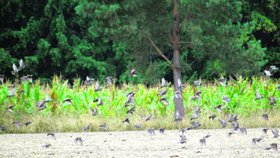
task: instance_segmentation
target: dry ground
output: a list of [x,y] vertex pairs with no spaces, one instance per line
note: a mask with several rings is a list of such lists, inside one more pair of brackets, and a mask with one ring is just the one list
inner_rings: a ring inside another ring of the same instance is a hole
[[[280,151],[264,150],[267,147],[272,143],[278,143],[280,146],[280,138],[273,138],[270,130],[266,136],[262,131],[262,129],[248,129],[248,135],[243,135],[238,132],[229,137],[228,134],[232,129],[210,129],[208,130],[192,130],[186,132],[187,142],[186,144],[179,144],[180,139],[178,130],[165,131],[165,134],[160,134],[157,130],[155,135],[151,136],[145,131],[110,132],[69,133],[56,133],[56,140],[46,135],[46,133],[36,134],[4,134],[0,135],[0,158],[13,157],[76,157],[158,157],[234,157],[238,158],[243,157],[280,157]],[[208,134],[212,135],[207,140],[207,144],[204,146],[200,146],[199,139]],[[261,136],[265,137],[263,141],[256,145],[252,144],[252,138],[261,137]],[[74,143],[75,137],[82,137],[83,141],[83,145]],[[42,146],[48,143],[52,145],[48,148],[43,148]]]

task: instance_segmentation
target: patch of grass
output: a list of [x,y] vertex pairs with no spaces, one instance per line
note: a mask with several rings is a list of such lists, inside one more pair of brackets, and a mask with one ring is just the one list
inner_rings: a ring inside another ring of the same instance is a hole
[[[208,119],[209,115],[215,114],[222,119],[226,118],[226,113],[238,114],[240,127],[279,127],[279,104],[280,92],[277,88],[279,81],[274,81],[263,78],[257,78],[249,79],[240,77],[236,80],[228,81],[226,88],[217,82],[211,83],[204,83],[202,87],[197,87],[191,84],[184,84],[183,95],[185,108],[187,113],[183,122],[178,124],[174,122],[173,88],[170,86],[166,88],[167,92],[165,96],[171,105],[165,106],[160,100],[159,91],[163,89],[158,86],[146,87],[141,84],[137,85],[125,84],[119,87],[112,85],[103,84],[100,91],[95,91],[94,84],[87,86],[83,85],[80,80],[75,80],[73,86],[69,85],[67,80],[63,80],[58,77],[53,77],[51,84],[44,84],[38,81],[32,84],[28,82],[21,83],[17,82],[14,84],[15,88],[11,88],[12,83],[10,82],[0,85],[0,125],[4,125],[9,129],[5,131],[10,133],[43,132],[53,131],[60,132],[80,132],[82,127],[91,124],[89,131],[105,131],[98,126],[106,122],[108,126],[109,130],[137,130],[133,125],[141,124],[141,129],[166,127],[168,129],[174,129],[190,126],[190,118],[196,106],[201,106],[201,116],[198,120],[201,124],[201,128],[220,128],[219,121],[212,121]],[[126,96],[131,91],[135,91],[135,113],[127,116],[127,110],[133,106],[124,107],[126,100]],[[46,109],[39,111],[36,105],[39,101],[43,101],[47,96],[53,100],[46,104]],[[225,96],[229,97],[230,102],[222,107],[223,113],[218,112],[215,108],[218,104],[223,104],[222,99]],[[31,125],[27,127],[23,125],[19,128],[14,127],[13,121],[19,121],[23,124],[28,121],[32,121]],[[202,91],[201,99],[195,100],[191,100],[195,93],[200,90]],[[269,112],[269,121],[264,121],[261,116],[265,112]],[[270,105],[268,97],[273,97],[277,100],[275,105]],[[128,116],[132,123],[128,125],[121,122]],[[263,99],[255,100],[255,93],[258,92],[263,96]],[[97,115],[92,117],[90,109],[97,108]],[[98,98],[102,99],[103,105],[99,106],[97,102],[92,101]],[[152,116],[152,121],[145,121],[145,117]],[[14,106],[13,112],[8,111],[8,106]],[[65,101],[66,98],[71,98],[71,103]],[[14,89],[14,96],[10,96]]]

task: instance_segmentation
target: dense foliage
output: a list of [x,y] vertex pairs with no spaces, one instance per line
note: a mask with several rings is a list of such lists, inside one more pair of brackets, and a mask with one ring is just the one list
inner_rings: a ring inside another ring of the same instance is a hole
[[[44,0],[40,1],[28,0],[1,0],[0,5],[1,12],[0,35],[0,73],[11,77],[12,63],[18,63],[18,59],[24,59],[27,68],[23,70],[21,74],[32,74],[40,78],[47,78],[59,73],[67,78],[80,77],[84,79],[87,75],[101,80],[107,76],[118,78],[120,82],[134,80],[133,82],[142,82],[148,84],[153,84],[163,77],[172,80],[172,71],[169,66],[158,54],[149,40],[150,37],[165,55],[172,60],[172,50],[170,38],[170,32],[172,25],[172,8],[169,0],[137,0],[133,1],[125,0],[102,1],[96,0],[72,0]],[[180,0],[180,23],[182,75],[184,80],[192,80],[198,78],[211,78],[220,75],[227,75],[238,74],[247,76],[258,75],[264,69],[271,65],[279,66],[280,37],[279,30],[280,24],[279,20],[280,12],[279,8],[280,2],[276,0],[265,1],[223,0]],[[136,68],[139,73],[136,78],[129,78],[129,73],[132,68]]]

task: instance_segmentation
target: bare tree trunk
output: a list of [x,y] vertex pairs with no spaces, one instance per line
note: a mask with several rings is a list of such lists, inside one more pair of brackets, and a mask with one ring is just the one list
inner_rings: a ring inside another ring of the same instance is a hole
[[174,94],[175,114],[175,120],[181,120],[184,116],[184,110],[182,93],[181,76],[180,57],[180,43],[179,45],[180,38],[179,31],[180,33],[179,22],[180,22],[179,19],[180,15],[178,9],[178,2],[177,0],[173,0],[173,21],[172,36],[173,56],[173,63],[174,67],[173,68],[174,88]]

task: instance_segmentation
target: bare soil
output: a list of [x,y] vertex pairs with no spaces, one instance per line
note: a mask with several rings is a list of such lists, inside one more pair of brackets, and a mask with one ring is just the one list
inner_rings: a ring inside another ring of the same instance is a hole
[[[191,130],[184,133],[188,141],[184,144],[180,144],[180,133],[174,130],[170,131],[165,131],[165,134],[160,134],[158,130],[155,131],[155,135],[151,136],[147,131],[104,132],[72,133],[56,133],[56,140],[44,133],[38,134],[4,134],[0,135],[0,158],[13,157],[65,157],[133,157],[215,157],[234,157],[238,158],[243,157],[265,157],[269,158],[274,157],[280,157],[280,151],[272,150],[264,150],[272,143],[276,143],[280,146],[280,138],[273,138],[271,131],[266,134],[260,129],[248,129],[248,135],[242,134],[238,131],[229,137],[228,133],[233,130],[229,129],[209,129],[205,130]],[[212,136],[206,139],[206,145],[201,145],[198,140],[208,134]],[[252,144],[252,138],[258,138],[261,137],[265,138],[260,143],[256,144]],[[83,145],[74,142],[75,137],[81,137],[83,141]],[[46,144],[51,144],[51,146],[47,148],[42,147]]]

